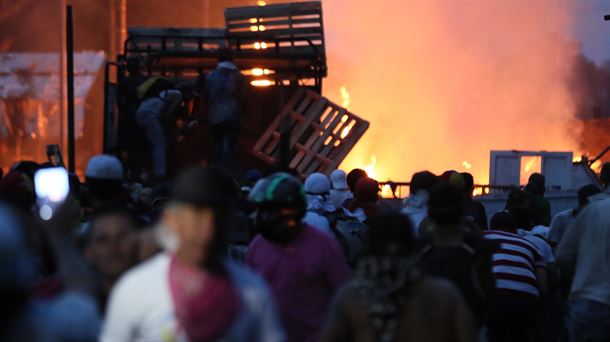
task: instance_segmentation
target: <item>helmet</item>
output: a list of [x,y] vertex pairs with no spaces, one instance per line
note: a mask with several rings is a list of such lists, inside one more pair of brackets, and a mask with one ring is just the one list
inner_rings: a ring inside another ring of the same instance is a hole
[[[303,187],[297,178],[285,173],[275,173],[269,177],[259,181],[251,192],[249,199],[258,209],[255,216],[255,229],[266,239],[271,242],[283,245],[293,240],[303,229],[301,221],[306,212],[306,198]],[[285,209],[289,209],[287,213]]]
[[299,180],[293,176],[286,173],[275,173],[268,177],[258,181],[252,190],[248,198],[256,207],[288,207],[297,209],[304,214],[306,211],[306,198],[303,186]]

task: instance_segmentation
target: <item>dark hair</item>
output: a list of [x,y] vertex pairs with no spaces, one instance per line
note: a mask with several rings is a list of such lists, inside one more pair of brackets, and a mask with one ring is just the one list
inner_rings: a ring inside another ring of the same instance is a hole
[[513,214],[507,211],[502,211],[497,213],[491,218],[490,223],[490,229],[494,229],[506,231],[514,231],[519,227],[517,219]]
[[532,173],[529,178],[528,181],[526,188],[527,191],[532,192],[538,194],[543,194],[545,190],[545,176],[539,173]]
[[410,193],[416,193],[420,190],[424,190],[430,193],[433,188],[437,185],[439,180],[436,175],[428,171],[422,171],[413,174],[410,185]]
[[355,186],[359,179],[369,176],[365,173],[367,172],[361,169],[357,168],[352,170],[347,174],[346,179],[349,188],[351,192],[355,192]]
[[588,199],[591,195],[592,196],[601,192],[601,189],[597,186],[592,184],[588,184],[580,188],[577,193],[579,205],[580,208],[584,207],[588,203]]
[[379,183],[375,180],[368,177],[360,178],[356,184],[354,194],[354,198],[360,202],[365,203],[372,203],[376,202],[379,198]]
[[226,48],[220,48],[218,51],[219,55],[218,56],[218,62],[233,61],[233,54],[231,50],[231,49],[224,47]]
[[468,195],[471,195],[474,188],[474,179],[472,174],[467,172],[462,172],[462,178],[463,176],[465,186],[464,187],[465,190]]
[[407,217],[396,211],[391,210],[387,210],[378,213],[370,217],[367,222],[369,229],[369,251],[373,254],[387,254],[391,252],[391,246],[398,246],[399,253],[404,254],[412,254],[414,247],[414,240],[412,228],[410,221]]
[[605,187],[609,185],[610,185],[610,162],[607,162],[603,164],[599,177],[600,177],[600,180]]
[[505,210],[513,214],[516,219],[519,228],[530,229],[532,225],[532,221],[534,217],[534,210],[532,204],[533,199],[531,193],[528,193],[519,189],[515,188],[510,191],[505,206]]
[[439,225],[452,225],[460,223],[464,215],[465,211],[464,197],[462,189],[450,183],[441,183],[432,190],[428,204],[428,212],[431,219]]

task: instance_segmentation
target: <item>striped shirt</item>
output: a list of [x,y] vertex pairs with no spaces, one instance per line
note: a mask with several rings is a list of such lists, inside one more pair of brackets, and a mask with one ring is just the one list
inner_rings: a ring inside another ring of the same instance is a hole
[[483,231],[484,238],[496,241],[500,243],[500,248],[492,255],[492,271],[495,277],[497,290],[501,293],[508,293],[539,297],[535,272],[535,267],[545,267],[546,264],[541,254],[535,245],[519,235],[496,230]]

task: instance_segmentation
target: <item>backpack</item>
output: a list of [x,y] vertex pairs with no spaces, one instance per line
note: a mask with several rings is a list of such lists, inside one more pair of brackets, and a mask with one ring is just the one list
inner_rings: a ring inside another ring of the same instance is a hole
[[460,245],[450,246],[436,246],[429,242],[424,245],[419,255],[419,266],[425,276],[431,276],[444,278],[450,281],[459,289],[470,308],[479,322],[483,317],[488,296],[493,292],[495,284],[491,270],[491,256],[496,246],[481,238],[466,239]]
[[341,247],[344,253],[346,260],[349,265],[354,265],[357,257],[365,251],[368,247],[368,226],[364,223],[354,218],[347,215],[340,209],[332,213],[324,212],[315,212],[327,218],[330,228]]

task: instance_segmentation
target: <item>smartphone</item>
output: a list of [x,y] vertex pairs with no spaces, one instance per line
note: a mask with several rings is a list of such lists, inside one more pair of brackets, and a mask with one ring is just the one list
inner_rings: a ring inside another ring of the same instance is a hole
[[68,173],[65,168],[59,167],[54,167],[52,168],[46,168],[38,170],[34,177],[34,182],[39,210],[40,217],[44,220],[50,220],[53,216],[55,210],[64,202],[68,195],[70,190]]

